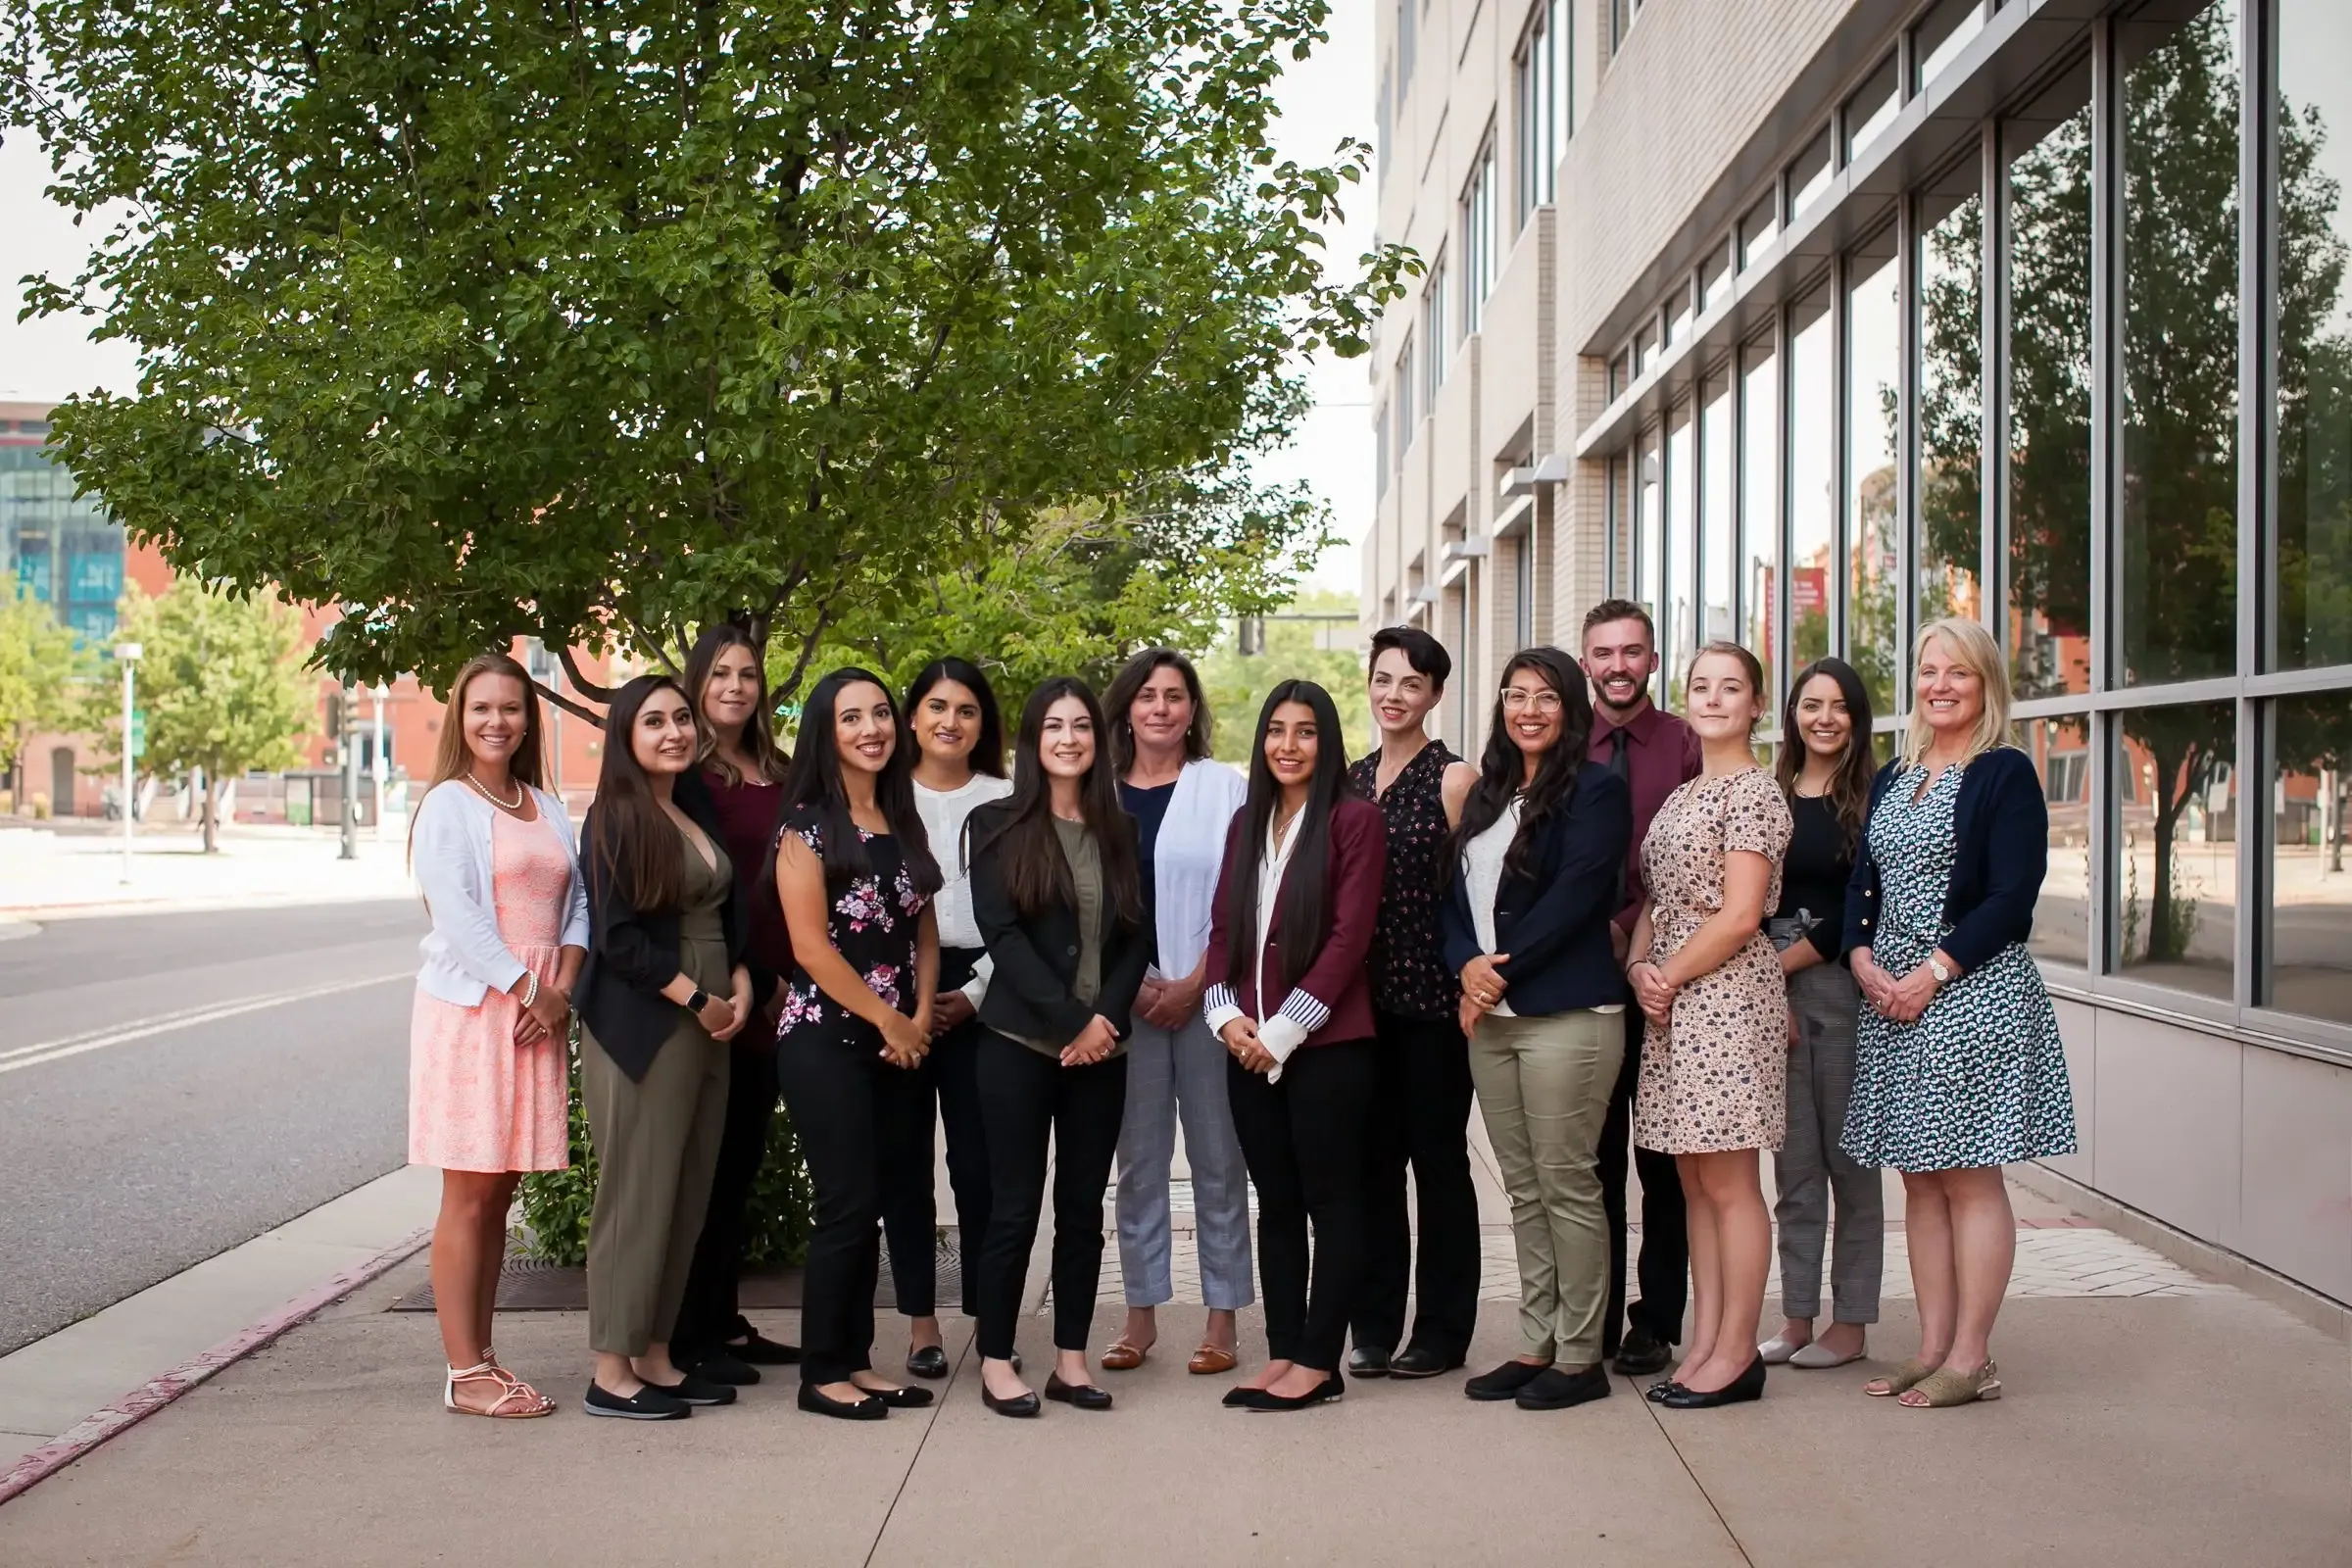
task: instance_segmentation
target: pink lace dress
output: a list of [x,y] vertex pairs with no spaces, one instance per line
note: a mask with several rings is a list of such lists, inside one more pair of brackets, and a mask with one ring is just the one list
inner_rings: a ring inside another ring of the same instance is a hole
[[[417,989],[413,1006],[409,1158],[412,1163],[465,1171],[499,1172],[563,1169],[567,1166],[567,1042],[557,1037],[518,1047],[514,1035],[520,1008],[514,998],[493,989],[474,1007],[460,1006]],[[561,834],[543,818],[523,823],[500,811],[493,819],[494,919],[509,950],[547,985],[555,980],[572,863]]]

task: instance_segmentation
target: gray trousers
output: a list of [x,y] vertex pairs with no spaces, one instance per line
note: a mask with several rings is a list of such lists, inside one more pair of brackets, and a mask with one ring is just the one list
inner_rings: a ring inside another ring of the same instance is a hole
[[[1878,1322],[1884,1259],[1884,1199],[1880,1172],[1856,1163],[1839,1147],[1854,1076],[1858,990],[1849,971],[1836,962],[1812,965],[1788,976],[1788,995],[1798,1028],[1787,1074],[1787,1135],[1775,1163],[1778,1196],[1775,1212],[1785,1315],[1808,1320],[1819,1316],[1824,1244],[1835,1194],[1836,1231],[1832,1264],[1833,1318],[1839,1323],[1866,1324]],[[1794,923],[1775,920],[1771,929],[1776,946],[1786,948],[1794,937]]]
[[1169,1032],[1137,1017],[1130,1037],[1125,1109],[1117,1152],[1116,1215],[1125,1298],[1130,1306],[1152,1307],[1173,1300],[1170,1184],[1176,1128],[1181,1115],[1193,1192],[1200,1272],[1204,1302],[1210,1309],[1239,1309],[1253,1301],[1247,1171],[1233,1120],[1226,1075],[1228,1053],[1198,1012],[1180,1029]]
[[729,1050],[688,1020],[659,1049],[642,1082],[630,1080],[589,1036],[581,1045],[581,1093],[598,1163],[586,1267],[591,1348],[635,1357],[671,1339],[707,1210],[723,1133],[730,1073]]

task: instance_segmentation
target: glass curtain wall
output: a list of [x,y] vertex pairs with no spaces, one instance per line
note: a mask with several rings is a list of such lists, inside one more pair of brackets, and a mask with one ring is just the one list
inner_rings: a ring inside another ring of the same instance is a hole
[[1666,518],[1665,562],[1667,584],[1658,631],[1667,655],[1664,669],[1668,706],[1681,710],[1690,655],[1695,647],[1696,553],[1695,542],[1695,431],[1690,407],[1686,404],[1670,413],[1666,436],[1665,513]]
[[1788,590],[1790,628],[1789,658],[1796,668],[1830,653],[1836,496],[1835,462],[1836,387],[1830,297],[1825,287],[1804,298],[1790,311],[1788,344]]
[[1902,347],[1899,276],[1891,228],[1852,253],[1847,293],[1846,427],[1844,475],[1845,654],[1861,675],[1875,713],[1885,718],[1897,712],[1898,669],[1904,662],[1899,637],[1900,488],[1897,482]]
[[1740,639],[1764,665],[1764,688],[1777,712],[1781,697],[1777,654],[1781,612],[1778,606],[1781,517],[1779,495],[1780,452],[1779,363],[1771,337],[1751,341],[1740,353],[1740,441],[1738,450],[1740,504]]

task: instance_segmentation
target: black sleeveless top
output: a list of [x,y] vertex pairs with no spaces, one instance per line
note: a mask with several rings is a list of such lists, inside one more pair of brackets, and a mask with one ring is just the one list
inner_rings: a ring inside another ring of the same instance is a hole
[[1373,1002],[1382,1010],[1428,1021],[1451,1018],[1459,1002],[1458,978],[1444,963],[1438,925],[1441,864],[1450,833],[1443,803],[1443,775],[1458,759],[1444,742],[1432,740],[1402,768],[1384,795],[1378,793],[1379,752],[1375,752],[1349,768],[1349,785],[1358,795],[1380,807],[1386,824],[1388,862],[1377,925],[1371,974]]

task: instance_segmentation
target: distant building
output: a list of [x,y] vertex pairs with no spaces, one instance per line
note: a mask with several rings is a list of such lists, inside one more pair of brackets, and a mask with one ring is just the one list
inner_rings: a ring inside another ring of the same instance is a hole
[[74,476],[47,451],[52,404],[0,402],[0,572],[54,609],[60,620],[95,643],[112,637],[124,577],[124,534],[94,498],[76,498]]

